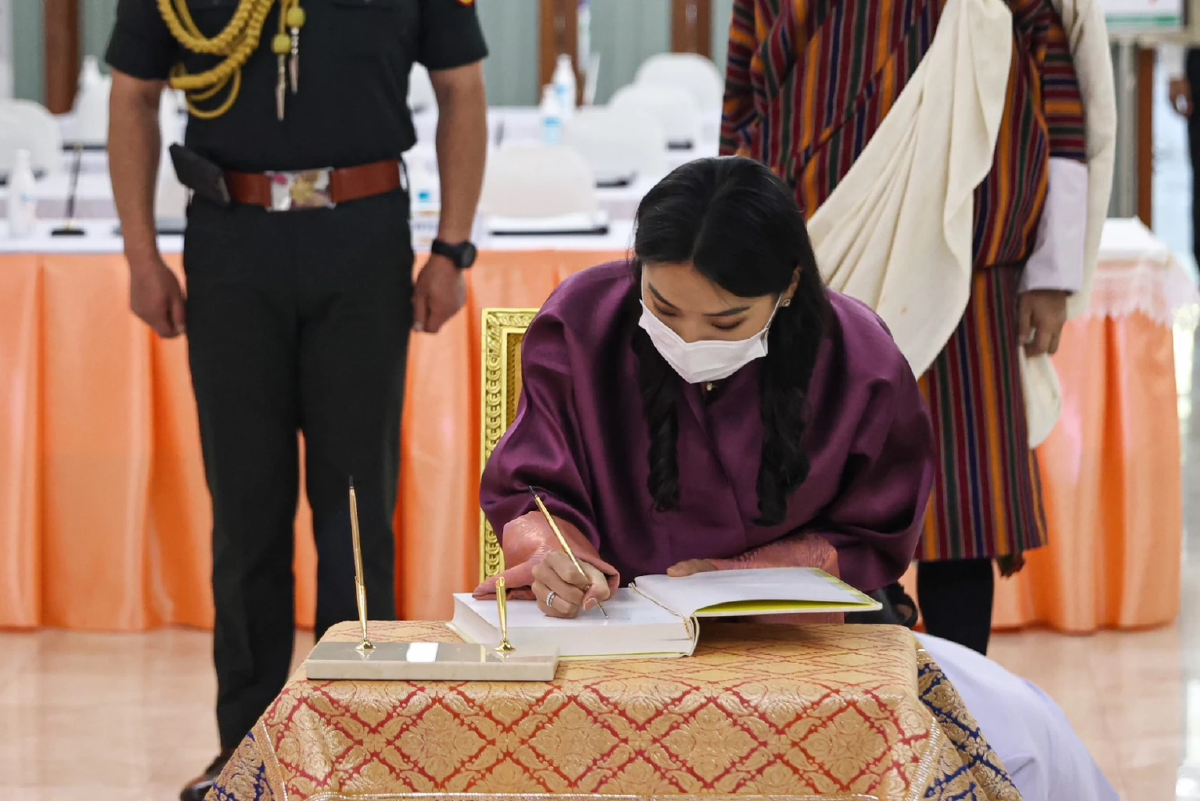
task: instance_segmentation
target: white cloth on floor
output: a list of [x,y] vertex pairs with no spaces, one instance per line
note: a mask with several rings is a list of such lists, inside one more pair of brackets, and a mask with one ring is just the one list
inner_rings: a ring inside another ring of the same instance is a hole
[[949,641],[923,634],[917,634],[918,641],[934,660],[957,691],[991,746],[1004,765],[1024,801],[1118,801],[1118,794],[1104,776],[1058,705],[1034,684],[1011,673],[990,659]]

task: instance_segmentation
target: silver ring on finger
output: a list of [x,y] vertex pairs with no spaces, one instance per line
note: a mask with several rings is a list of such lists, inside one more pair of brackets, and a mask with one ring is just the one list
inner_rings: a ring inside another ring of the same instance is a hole
[[557,596],[556,592],[550,591],[546,597],[546,601],[545,601],[547,608],[553,609],[554,605],[554,601],[556,600]]

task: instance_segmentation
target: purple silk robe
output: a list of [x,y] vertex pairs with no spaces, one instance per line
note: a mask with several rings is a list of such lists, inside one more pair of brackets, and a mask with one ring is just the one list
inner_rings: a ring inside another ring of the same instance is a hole
[[701,386],[685,385],[678,407],[679,509],[655,512],[648,486],[649,429],[643,411],[633,339],[638,330],[640,287],[629,263],[613,263],[589,269],[566,280],[548,300],[530,326],[523,343],[523,388],[517,416],[485,467],[481,487],[481,507],[498,534],[511,521],[536,509],[527,487],[539,487],[551,512],[575,525],[620,573],[622,586],[641,575],[660,574],[682,560],[733,558],[791,535],[814,533],[824,537],[837,549],[841,578],[859,589],[871,592],[902,576],[915,553],[933,477],[932,429],[913,374],[879,318],[860,302],[831,292],[833,319],[808,388],[810,412],[805,444],[811,465],[809,477],[789,499],[786,520],[779,526],[759,527],[757,484],[763,437],[759,393],[761,362],[752,363],[732,376],[706,401]]

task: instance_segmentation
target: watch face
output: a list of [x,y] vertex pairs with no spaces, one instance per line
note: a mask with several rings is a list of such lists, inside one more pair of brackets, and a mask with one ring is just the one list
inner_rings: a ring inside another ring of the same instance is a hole
[[457,260],[457,264],[460,269],[465,269],[471,267],[477,259],[477,249],[475,245],[469,241],[460,246]]
[[472,266],[477,256],[477,247],[469,241],[455,245],[451,245],[441,240],[435,239],[431,247],[431,252],[449,259],[458,269],[466,269]]

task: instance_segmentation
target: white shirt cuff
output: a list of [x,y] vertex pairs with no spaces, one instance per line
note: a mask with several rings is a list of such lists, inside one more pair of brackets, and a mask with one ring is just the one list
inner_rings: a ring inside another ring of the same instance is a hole
[[1046,202],[1038,227],[1034,249],[1025,266],[1019,288],[1020,293],[1035,290],[1055,290],[1073,293],[1081,289],[1083,280],[1088,201],[1088,170],[1086,164],[1071,159],[1051,158],[1049,162],[1049,178]]

